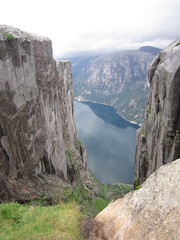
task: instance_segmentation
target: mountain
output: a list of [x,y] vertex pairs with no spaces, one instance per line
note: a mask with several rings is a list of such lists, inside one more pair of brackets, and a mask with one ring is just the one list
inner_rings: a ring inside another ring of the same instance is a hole
[[129,120],[141,124],[144,118],[144,112],[149,91],[149,85],[147,79],[147,75],[148,67],[152,60],[160,50],[152,47],[143,47],[138,50],[124,51],[109,53],[83,54],[69,58],[72,62],[73,78],[75,97],[80,100],[85,100],[108,104],[114,107],[120,115]]
[[144,46],[140,48],[139,47],[139,51],[151,53],[156,55],[159,54],[160,50],[161,49],[150,46]]

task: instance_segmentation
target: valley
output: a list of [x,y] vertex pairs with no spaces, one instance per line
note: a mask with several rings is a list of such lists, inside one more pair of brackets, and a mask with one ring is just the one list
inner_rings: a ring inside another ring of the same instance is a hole
[[143,47],[138,50],[130,50],[108,53],[80,53],[72,57],[68,57],[72,63],[73,79],[75,99],[80,100],[85,100],[95,102],[104,103],[114,107],[120,115],[129,121],[139,124],[143,123],[145,108],[149,91],[149,84],[147,79],[148,71],[148,67],[152,60],[160,50],[153,47]]

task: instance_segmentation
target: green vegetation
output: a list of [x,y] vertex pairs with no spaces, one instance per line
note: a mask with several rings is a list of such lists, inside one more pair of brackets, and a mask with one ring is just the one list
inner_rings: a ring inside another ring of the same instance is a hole
[[135,190],[137,190],[141,188],[140,182],[139,179],[135,179],[134,182],[134,186]]
[[81,215],[78,206],[73,201],[68,203],[62,203],[55,206],[45,206],[47,207],[39,206],[34,206],[22,205],[17,203],[1,204],[0,207],[0,223],[1,221],[0,230],[0,240],[22,240],[26,239],[33,240],[56,240],[69,240],[73,239],[77,240],[81,240],[80,227],[80,221]]
[[80,147],[82,144],[81,140],[78,139],[78,143]]
[[180,45],[180,41],[178,41],[176,45],[176,46]]
[[[79,184],[74,187],[73,193],[67,188],[65,191],[65,195],[67,198],[65,202],[67,203],[72,202],[72,201],[77,203],[80,207],[82,214],[90,217],[94,217],[95,216],[106,207],[109,203],[108,199],[103,196],[96,196],[92,197],[90,194],[88,189],[84,189],[84,188],[83,184]],[[69,197],[68,195],[69,192]]]
[[[80,222],[83,217],[94,217],[108,205],[111,201],[123,196],[126,193],[132,190],[132,186],[124,184],[117,185],[101,184],[92,174],[93,181],[96,181],[96,193],[92,193],[89,189],[85,187],[81,181],[77,181],[73,188],[67,187],[64,192],[64,201],[54,206],[47,206],[45,194],[41,199],[33,201],[25,205],[16,203],[0,204],[0,240],[22,240],[26,239],[33,240],[37,239],[41,240],[51,240],[55,239],[68,240],[68,239],[81,240]],[[69,150],[68,153],[69,157],[72,158],[72,154]]]
[[115,185],[105,184],[100,183],[95,176],[91,173],[93,181],[95,182],[97,187],[96,192],[96,193],[92,195],[92,193],[88,190],[89,189],[84,187],[83,183],[79,181],[80,182],[77,181],[73,188],[73,192],[68,188],[65,189],[64,196],[66,200],[64,201],[69,202],[73,201],[75,202],[79,205],[82,213],[88,216],[93,217],[94,217],[106,207],[111,201],[121,197],[132,190],[132,185],[124,184]]
[[149,106],[149,111],[148,109],[150,115],[151,111],[151,106]]
[[72,156],[71,149],[68,149],[68,158],[70,161]]
[[145,136],[145,132],[142,128],[141,130],[141,135],[144,136]]
[[72,189],[67,187],[64,193],[65,201],[53,206],[44,206],[45,196],[41,199],[37,201],[33,201],[25,205],[17,203],[6,203],[0,205],[0,240],[22,240],[26,239],[33,240],[37,239],[48,240],[58,239],[65,240],[81,240],[82,238],[80,228],[81,219],[88,217],[92,217],[96,215],[106,207],[112,199],[115,199],[132,190],[132,186],[128,185],[115,185],[101,184],[93,175],[93,177],[100,189],[99,194],[92,195],[89,189],[85,189],[82,183],[76,184],[72,193]]
[[[81,162],[80,164],[75,160],[75,156],[73,156],[73,150],[69,148],[67,152],[68,158],[68,167],[72,174],[72,181],[70,186],[64,189],[64,193],[62,193],[60,203],[52,206],[48,206],[47,198],[45,194],[39,199],[31,201],[25,205],[16,203],[2,204],[0,206],[0,240],[22,240],[26,239],[33,240],[37,239],[48,240],[58,239],[65,240],[78,240],[82,239],[80,228],[81,219],[90,219],[95,216],[107,206],[111,201],[123,196],[128,192],[132,190],[132,186],[127,184],[112,185],[106,184],[101,184],[92,173],[83,175],[84,174],[81,170]],[[58,203],[58,198],[56,195],[57,201]]]
[[10,33],[6,32],[5,31],[4,35],[8,40],[12,40],[16,38]]
[[119,198],[122,197],[133,189],[132,185],[128,184],[103,184],[100,182],[99,181],[91,171],[91,174],[93,179],[97,184],[101,190],[101,196],[107,198],[109,202],[110,202]]
[[72,185],[68,187],[64,190],[63,197],[62,196],[63,201],[68,202],[74,201],[78,204],[83,214],[90,217],[94,217],[108,205],[111,201],[123,196],[128,192],[132,190],[132,186],[127,184],[114,185],[106,184],[101,184],[92,173],[90,170],[90,176],[83,173],[81,163],[80,164],[76,161],[72,150],[68,149],[67,153],[68,157],[68,170],[71,174],[71,181]]

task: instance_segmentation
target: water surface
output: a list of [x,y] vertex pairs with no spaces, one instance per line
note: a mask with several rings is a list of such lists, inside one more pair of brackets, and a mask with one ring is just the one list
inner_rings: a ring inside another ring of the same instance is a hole
[[75,101],[75,113],[77,130],[78,134],[78,138],[83,142],[86,148],[88,161],[88,166],[99,180],[103,183],[128,183],[132,184],[134,175],[134,160],[136,140],[136,131],[138,126],[130,123],[119,116],[116,112],[114,108],[101,104],[94,103],[90,102],[79,102]]

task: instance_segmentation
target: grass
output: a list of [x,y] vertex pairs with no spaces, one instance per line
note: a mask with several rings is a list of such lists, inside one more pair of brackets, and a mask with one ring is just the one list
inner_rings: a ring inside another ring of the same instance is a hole
[[82,184],[77,184],[74,188],[73,193],[70,193],[69,197],[68,194],[68,189],[66,189],[65,194],[67,198],[66,201],[67,203],[72,202],[72,201],[77,203],[79,206],[83,215],[85,215],[89,217],[94,217],[108,205],[110,201],[109,200],[106,196],[96,196],[92,197],[87,188],[85,190]]
[[93,217],[94,217],[106,207],[113,200],[115,200],[123,196],[127,193],[131,191],[132,191],[132,185],[124,184],[119,185],[102,184],[99,182],[96,183],[99,185],[99,193],[96,195],[92,196],[88,189],[85,189],[82,183],[76,184],[73,189],[72,193],[69,188],[66,188],[64,192],[65,200],[66,198],[65,202],[72,202],[72,201],[76,202],[79,206],[82,214],[92,218]]
[[[16,203],[8,203],[0,204],[0,240],[60,240],[83,240],[82,236],[83,232],[80,226],[84,217],[90,219],[95,216],[107,206],[111,200],[122,196],[126,193],[132,190],[132,186],[123,184],[118,186],[118,185],[101,184],[93,174],[92,177],[99,187],[99,193],[93,196],[89,189],[86,189],[81,182],[80,182],[74,186],[73,191],[69,188],[65,190],[64,194],[66,197],[64,201],[57,205],[51,206],[43,206],[43,198],[34,204],[33,201],[25,205]],[[89,225],[89,220],[87,220],[87,224]]]
[[141,135],[144,136],[145,136],[145,132],[142,128],[141,130]]
[[141,188],[140,182],[139,179],[135,179],[134,182],[134,186],[135,190],[137,190]]
[[66,199],[67,202],[72,201],[76,202],[80,207],[82,213],[87,216],[92,217],[94,217],[100,212],[112,201],[124,196],[128,192],[132,191],[132,185],[126,184],[114,185],[108,184],[104,184],[100,183],[96,177],[95,177],[91,171],[90,172],[94,182],[96,182],[97,185],[99,189],[98,195],[92,196],[88,189],[85,189],[82,183],[80,182],[75,185],[73,189],[73,193],[70,192],[68,188],[65,190]]
[[78,143],[80,147],[82,144],[81,140],[78,139]]
[[23,205],[16,203],[0,204],[0,239],[3,240],[56,240],[60,239],[63,240],[72,240],[70,239],[78,240],[82,239],[80,231],[80,221],[81,215],[78,206],[73,202],[67,202],[69,203],[64,203],[53,206],[45,206],[47,207],[39,206],[33,206]]
[[149,106],[149,115],[151,112],[151,106]]
[[10,33],[6,32],[5,31],[4,35],[8,40],[12,40],[16,38]]
[[[94,189],[94,191],[86,186],[80,176],[80,169],[78,166],[74,166],[76,173],[76,177],[71,187],[67,187],[64,191],[64,195],[63,202],[57,205],[51,206],[43,206],[46,199],[45,194],[41,199],[30,201],[28,204],[24,205],[16,203],[8,203],[0,204],[0,240],[59,240],[57,239],[66,240],[81,240],[83,234],[87,229],[82,230],[82,219],[87,219],[87,224],[89,227],[89,220],[93,221],[92,218],[105,208],[111,201],[123,196],[126,193],[132,190],[132,186],[127,184],[113,185],[105,184],[101,184],[95,176],[90,171],[91,175],[89,178]],[[69,162],[73,165],[75,164],[74,157],[70,148],[67,152]]]

